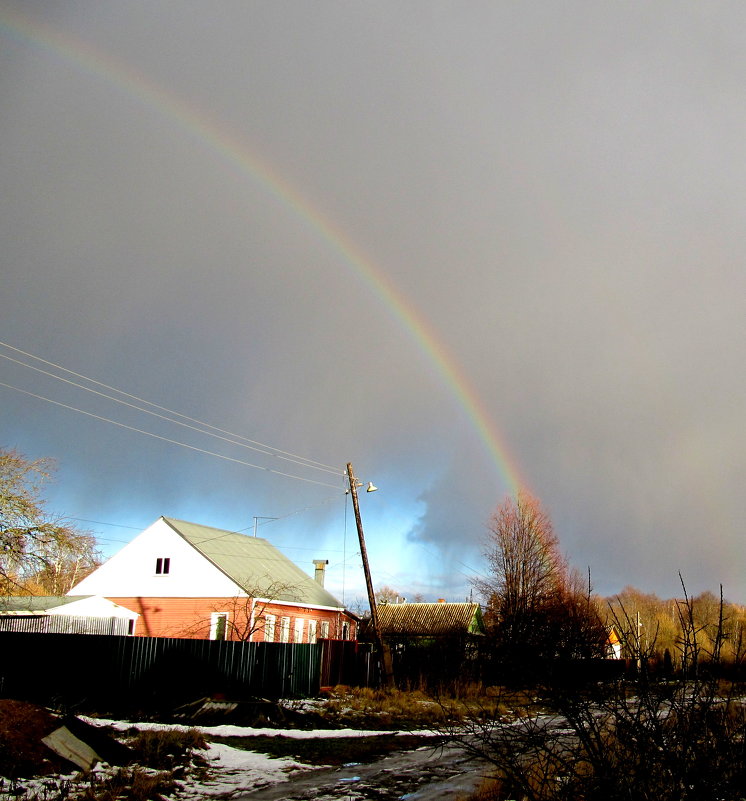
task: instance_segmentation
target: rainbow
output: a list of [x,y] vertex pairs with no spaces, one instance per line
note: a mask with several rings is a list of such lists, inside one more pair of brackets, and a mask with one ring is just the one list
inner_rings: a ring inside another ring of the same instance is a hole
[[337,253],[363,284],[377,296],[392,316],[414,340],[420,350],[440,375],[467,415],[490,456],[508,492],[513,495],[528,486],[518,466],[480,398],[461,369],[428,323],[396,288],[386,274],[379,268],[336,226],[304,198],[299,191],[248,148],[239,136],[209,118],[207,114],[167,92],[141,72],[82,41],[17,11],[0,9],[0,33],[23,44],[30,44],[103,79],[128,95],[174,121],[179,128],[197,140],[222,159],[232,170],[238,168],[279,200],[308,225]]

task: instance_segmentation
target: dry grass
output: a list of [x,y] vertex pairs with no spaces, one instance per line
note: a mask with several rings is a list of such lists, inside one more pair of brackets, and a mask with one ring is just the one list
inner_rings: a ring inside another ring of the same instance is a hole
[[193,728],[185,731],[170,729],[137,731],[134,736],[128,739],[127,744],[132,750],[135,756],[134,762],[157,770],[173,770],[177,767],[196,761],[201,761],[201,757],[195,751],[206,750],[208,746],[202,733],[197,729]]
[[459,799],[459,801],[507,801],[512,795],[503,780],[496,778],[487,778],[481,782],[477,789],[466,799]]
[[82,795],[77,796],[78,801],[163,801],[178,788],[171,771],[159,772],[151,772],[138,767],[119,769],[113,777],[101,780],[91,780]]
[[463,693],[458,697],[433,697],[422,691],[414,690],[406,692],[394,689],[356,688],[338,686],[331,691],[322,714],[328,721],[340,726],[389,730],[432,728],[455,724],[468,718],[501,716],[511,714],[502,693],[474,693],[470,695]]

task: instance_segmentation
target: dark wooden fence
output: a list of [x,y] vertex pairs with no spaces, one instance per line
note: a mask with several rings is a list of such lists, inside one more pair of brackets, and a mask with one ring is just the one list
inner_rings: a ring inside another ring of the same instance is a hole
[[312,644],[253,643],[182,639],[68,634],[43,634],[0,631],[0,696],[112,708],[154,707],[167,708],[208,696],[241,700],[256,698],[312,697],[330,683],[365,684],[372,679],[370,649],[362,644],[327,640]]
[[380,674],[377,661],[371,644],[354,641],[330,640],[324,640],[321,655],[320,678],[320,687],[325,688],[339,685],[356,686],[374,686],[378,683]]

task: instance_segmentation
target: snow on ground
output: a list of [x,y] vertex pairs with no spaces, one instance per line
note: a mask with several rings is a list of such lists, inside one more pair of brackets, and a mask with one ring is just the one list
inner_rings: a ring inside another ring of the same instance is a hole
[[[294,772],[314,768],[291,759],[275,759],[259,753],[242,750],[218,743],[210,743],[207,751],[201,753],[211,766],[206,777],[199,779],[190,777],[177,782],[180,787],[177,798],[184,801],[203,799],[229,799],[238,794],[288,780],[289,775]],[[22,801],[26,798],[40,798],[59,797],[54,793],[67,786],[74,785],[79,779],[80,774],[75,773],[63,776],[47,777],[41,779],[19,780],[14,786],[0,787],[0,801]],[[112,775],[116,770],[105,764],[100,764],[92,770],[93,778],[103,780]],[[85,787],[85,780],[80,786]]]
[[260,753],[238,749],[221,743],[210,743],[205,756],[210,765],[209,776],[201,781],[187,780],[181,783],[182,787],[181,798],[188,799],[220,798],[227,799],[241,792],[245,792],[272,784],[287,781],[290,774],[302,770],[311,770],[311,766],[290,759],[272,758]]
[[[270,757],[261,753],[235,748],[226,744],[210,742],[208,751],[203,753],[210,766],[208,777],[200,781],[189,779],[182,783],[181,799],[229,799],[244,792],[287,781],[291,775],[301,771],[320,770],[321,766],[302,763],[292,759]],[[165,724],[145,722],[132,723],[95,718],[82,718],[91,724],[111,727],[118,731],[157,729],[199,730],[207,737],[245,737],[260,736],[301,738],[382,736],[396,733],[389,731],[347,729],[327,730],[305,730],[245,727],[232,725],[206,726],[191,726],[180,724]],[[432,731],[407,732],[407,734],[434,735]]]
[[431,729],[398,731],[394,730],[326,729],[307,730],[268,728],[258,728],[230,725],[206,726],[164,723],[142,722],[133,723],[100,718],[80,717],[83,721],[98,726],[108,726],[118,731],[143,730],[175,730],[184,731],[196,729],[202,732],[205,736],[224,737],[279,736],[302,739],[319,738],[384,736],[401,733],[422,736],[436,736],[436,732]]
[[[322,765],[309,765],[290,758],[275,758],[258,752],[235,748],[227,744],[209,742],[207,751],[200,752],[210,766],[204,778],[189,777],[179,782],[181,788],[177,798],[181,801],[196,801],[200,799],[229,799],[246,792],[286,781],[295,773],[322,769]],[[296,738],[385,736],[397,733],[390,731],[346,729],[326,730],[305,730],[245,727],[232,725],[204,726],[142,722],[130,722],[81,716],[82,720],[97,726],[106,726],[118,731],[173,729],[181,730],[198,729],[207,737],[249,737],[260,736]],[[46,777],[42,779],[21,780],[13,788],[0,782],[0,801],[20,801],[31,798],[46,798],[58,788],[75,783],[78,773],[64,776]],[[93,776],[103,779],[115,771],[103,763],[92,770]],[[432,730],[406,731],[406,734],[435,735]]]

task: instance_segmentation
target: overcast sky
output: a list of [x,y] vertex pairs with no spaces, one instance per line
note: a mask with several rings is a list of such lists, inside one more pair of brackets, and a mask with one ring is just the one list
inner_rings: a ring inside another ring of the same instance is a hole
[[[693,594],[723,584],[726,597],[746,603],[746,425],[746,11],[742,3],[454,2],[8,2],[0,0],[0,444],[59,461],[49,506],[95,532],[107,554],[162,515],[233,530],[258,531],[309,572],[314,558],[329,558],[329,588],[349,604],[364,594],[354,520],[343,490],[345,463],[380,490],[360,497],[374,583],[431,599],[468,597],[492,510],[521,484],[544,502],[568,559],[607,596],[630,584],[666,597],[679,592],[679,570]],[[261,452],[236,445],[236,435],[269,446]]]

